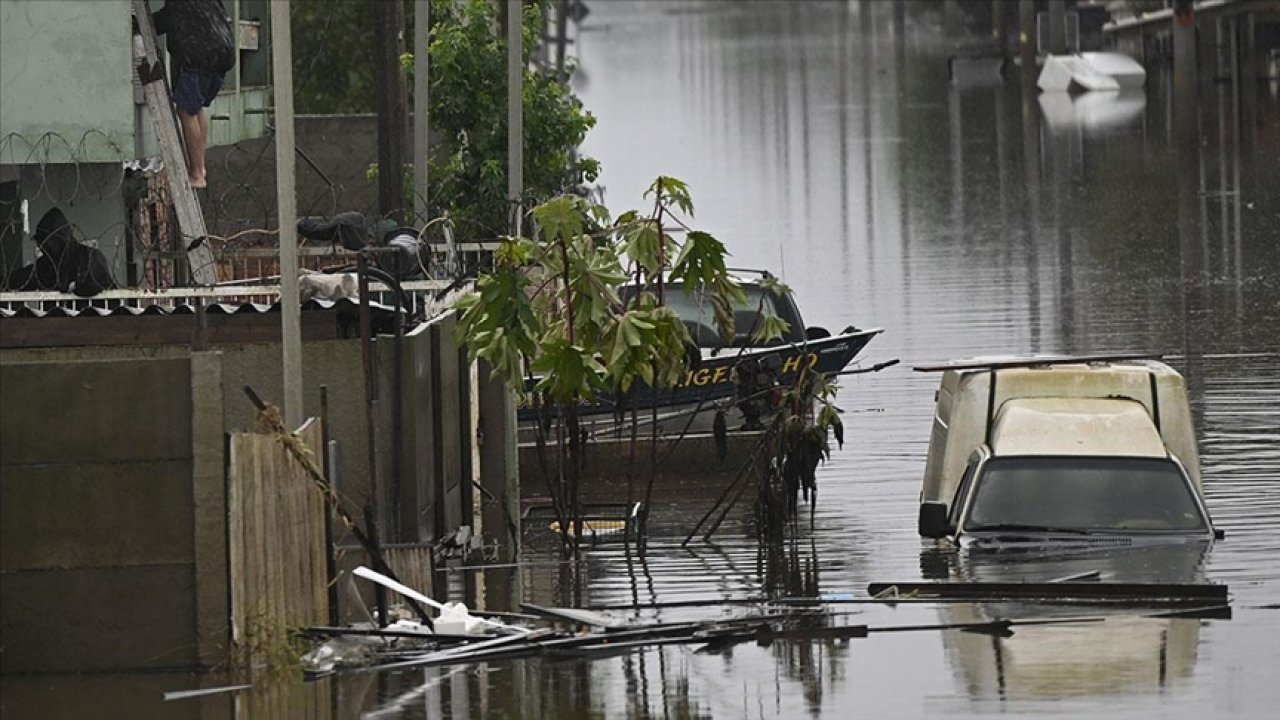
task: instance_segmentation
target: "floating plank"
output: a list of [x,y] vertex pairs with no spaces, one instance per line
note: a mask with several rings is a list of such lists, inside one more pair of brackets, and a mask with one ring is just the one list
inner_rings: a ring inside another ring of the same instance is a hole
[[796,628],[776,630],[771,628],[767,628],[757,631],[756,635],[758,639],[767,640],[814,640],[864,638],[868,635],[870,628],[866,625],[845,625],[843,626],[812,628]]
[[1087,580],[1095,580],[1100,579],[1101,575],[1100,571],[1096,571],[1083,572],[1053,579],[1048,582],[1057,583],[1073,582]]
[[867,628],[869,633],[932,631],[957,630],[1000,637],[1012,636],[1012,627],[1070,624],[1095,623],[1104,622],[1107,618],[1098,616],[1088,617],[1044,618],[1034,618],[1018,620],[1002,619],[975,622],[888,626]]
[[1144,617],[1157,618],[1207,619],[1231,620],[1233,616],[1231,607],[1227,605],[1216,605],[1212,606],[1173,610],[1150,614]]
[[868,594],[874,597],[895,590],[897,595],[918,598],[935,598],[989,600],[996,599],[1080,600],[1159,602],[1206,602],[1225,603],[1229,589],[1226,585],[1197,584],[1068,582],[1030,583],[900,582],[896,583],[873,583],[868,586]]
[[[460,635],[443,635],[425,631],[419,632],[404,630],[321,626],[311,626],[304,629],[305,634],[324,637],[345,636],[377,637],[384,638],[409,638],[431,640],[446,640],[455,639],[459,641],[473,640],[482,636]],[[493,636],[484,636],[486,639]]]
[[1070,355],[1052,355],[1021,357],[1012,356],[1006,357],[975,358],[961,359],[940,363],[916,365],[911,368],[917,372],[938,372],[952,370],[974,370],[1025,367],[1060,364],[1113,362],[1135,360],[1160,360],[1163,354],[1139,353],[1119,353],[1115,354]]
[[581,626],[602,628],[608,630],[621,629],[629,626],[629,624],[603,614],[584,609],[547,607],[526,603],[521,603],[520,608],[529,613],[554,620],[573,623]]
[[168,701],[184,699],[238,691],[253,687],[247,683],[243,685],[238,685],[182,691],[165,692],[163,696],[164,701]]
[[537,630],[526,634],[505,635],[491,640],[463,645],[423,655],[419,657],[389,664],[377,665],[361,669],[367,672],[380,672],[386,670],[433,665],[476,662],[497,657],[507,657],[540,650],[539,640],[555,637],[556,633],[550,630]]

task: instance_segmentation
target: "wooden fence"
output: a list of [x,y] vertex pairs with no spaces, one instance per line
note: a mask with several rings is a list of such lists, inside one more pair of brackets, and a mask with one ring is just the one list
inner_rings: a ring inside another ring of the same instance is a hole
[[[237,432],[230,435],[228,465],[228,529],[232,640],[236,659],[261,663],[285,657],[289,629],[326,623],[327,619],[327,583],[324,499],[305,471],[275,435]],[[313,450],[321,447],[321,422],[312,418],[297,434]]]

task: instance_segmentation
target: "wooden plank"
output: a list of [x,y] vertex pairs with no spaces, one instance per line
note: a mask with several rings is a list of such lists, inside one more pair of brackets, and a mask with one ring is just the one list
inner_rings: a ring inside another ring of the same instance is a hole
[[233,434],[228,441],[228,527],[229,559],[228,570],[230,581],[230,616],[232,631],[232,642],[237,645],[243,641],[243,601],[244,597],[243,516],[242,504],[243,472],[239,464],[243,455],[238,436]]
[[912,582],[895,583],[873,583],[868,586],[868,596],[877,597],[896,588],[896,594],[917,597],[991,599],[1097,600],[1116,601],[1150,601],[1161,602],[1210,600],[1218,602],[1227,600],[1228,589],[1226,585],[1210,584],[1112,583],[1086,582],[1018,583]]
[[[232,499],[229,518],[232,538],[233,623],[239,629],[234,638],[243,650],[266,649],[283,640],[282,634],[288,627],[305,626],[324,620],[327,600],[323,525],[325,518],[323,499],[315,490],[304,468],[275,436],[237,432],[232,438],[233,467],[229,495]],[[300,438],[310,446],[319,446],[320,430],[317,422],[299,432]]]
[[1070,355],[1053,355],[1022,357],[1001,357],[964,359],[932,364],[915,365],[912,369],[917,372],[937,372],[951,370],[971,370],[994,369],[1075,363],[1090,363],[1113,362],[1132,360],[1157,360],[1162,358],[1162,354],[1140,353],[1120,353],[1116,354]]
[[[294,490],[299,520],[297,527],[297,535],[301,557],[299,567],[305,570],[297,596],[302,605],[299,609],[298,625],[305,625],[321,621],[326,617],[327,594],[325,588],[327,577],[323,555],[323,534],[321,530],[326,519],[322,508],[318,503],[320,496],[302,465],[295,461]],[[317,457],[322,450],[322,434],[319,420],[314,420],[305,425],[301,433],[302,439]]]
[[306,597],[302,564],[304,547],[298,536],[299,523],[301,516],[297,501],[295,485],[296,462],[292,457],[281,454],[282,448],[277,447],[274,451],[283,471],[276,478],[280,500],[282,525],[279,532],[282,542],[277,585],[281,586],[281,597],[283,605],[280,619],[286,627],[298,623],[301,615],[299,599]]
[[[199,203],[186,172],[186,163],[178,134],[166,80],[162,72],[147,72],[146,76],[154,78],[143,84],[143,92],[161,150],[180,228],[188,247],[187,254],[192,278],[197,284],[210,285],[217,282],[216,264],[212,251],[207,242],[192,243],[208,235]],[[159,69],[160,65],[154,29],[146,0],[132,0],[132,11],[141,33],[143,55],[135,58],[136,66]]]
[[526,612],[559,621],[572,623],[583,626],[607,629],[620,629],[628,626],[629,624],[620,620],[592,611],[579,609],[547,607],[526,603],[521,603],[520,608]]
[[258,601],[255,608],[257,615],[254,619],[257,623],[259,633],[263,632],[267,624],[267,618],[271,617],[275,609],[275,599],[271,592],[272,586],[268,564],[264,559],[271,557],[273,536],[265,531],[274,509],[268,485],[264,482],[272,471],[272,458],[263,452],[261,438],[255,435],[252,439],[254,448],[255,466],[254,478],[256,499],[253,515],[254,522],[253,531],[254,556],[252,560],[256,566],[255,583],[251,600]]

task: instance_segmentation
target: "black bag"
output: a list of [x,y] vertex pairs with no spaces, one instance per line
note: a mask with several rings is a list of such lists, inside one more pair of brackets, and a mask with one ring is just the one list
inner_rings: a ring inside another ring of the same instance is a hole
[[226,14],[222,0],[169,0],[161,12],[165,14],[164,23],[167,27],[168,45],[177,68],[190,70],[223,74],[235,67],[236,56],[230,17]]

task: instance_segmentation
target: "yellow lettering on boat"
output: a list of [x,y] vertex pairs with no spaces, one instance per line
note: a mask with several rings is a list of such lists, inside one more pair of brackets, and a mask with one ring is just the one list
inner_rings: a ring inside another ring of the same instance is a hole
[[713,376],[711,380],[712,384],[722,382],[727,378],[728,372],[728,368],[724,366],[721,366],[716,368]]
[[782,368],[782,373],[788,373],[798,371],[800,364],[801,356],[797,354],[787,358],[784,362]]
[[708,369],[703,368],[696,371],[693,376],[693,383],[699,386],[707,385],[711,375]]
[[815,353],[809,353],[808,358],[809,359],[808,366],[811,369],[815,367],[818,362],[818,355]]

